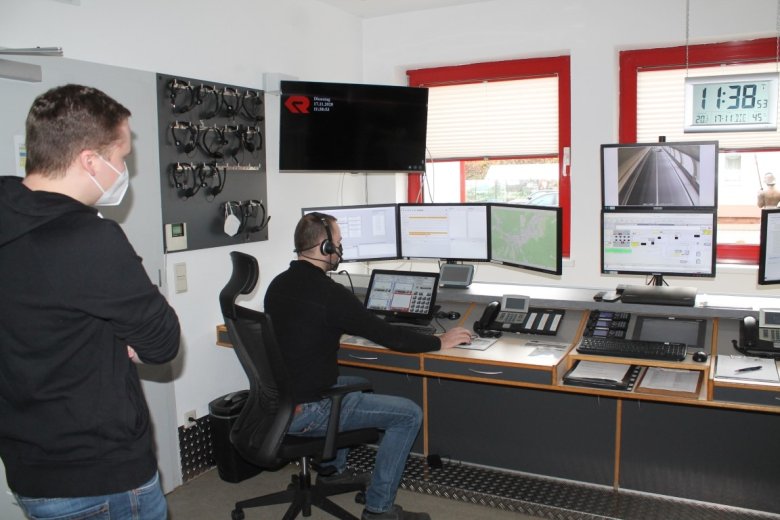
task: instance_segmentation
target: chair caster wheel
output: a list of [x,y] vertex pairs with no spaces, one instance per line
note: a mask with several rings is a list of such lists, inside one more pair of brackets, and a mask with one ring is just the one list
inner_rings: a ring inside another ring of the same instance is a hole
[[243,510],[239,509],[234,509],[231,513],[231,520],[244,520],[245,516]]
[[359,491],[355,496],[355,502],[359,504],[363,505],[366,503],[366,499],[365,492],[363,491]]

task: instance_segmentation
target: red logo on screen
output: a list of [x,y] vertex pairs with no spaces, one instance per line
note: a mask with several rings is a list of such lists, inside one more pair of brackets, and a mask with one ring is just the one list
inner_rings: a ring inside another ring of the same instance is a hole
[[297,96],[289,96],[283,105],[292,113],[299,114],[309,114],[310,100],[308,97],[299,95]]

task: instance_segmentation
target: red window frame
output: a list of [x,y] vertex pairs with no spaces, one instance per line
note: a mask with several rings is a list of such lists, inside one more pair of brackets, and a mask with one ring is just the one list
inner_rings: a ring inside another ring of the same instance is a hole
[[[562,209],[563,221],[562,251],[564,257],[570,257],[570,217],[571,199],[570,166],[564,163],[564,149],[571,147],[570,56],[512,60],[412,70],[407,71],[410,86],[435,86],[537,77],[558,76],[558,117],[559,122],[558,157],[561,168],[559,175],[559,204]],[[421,191],[422,173],[409,173],[408,178],[408,202],[421,202]],[[460,181],[465,183],[463,174]]]
[[[639,71],[649,69],[674,69],[688,66],[692,68],[722,64],[773,62],[777,60],[777,40],[773,38],[751,40],[675,47],[624,51],[620,52],[620,64],[619,143],[636,143],[637,135],[637,77]],[[759,255],[759,245],[719,244],[717,248],[717,263],[734,263],[757,264]],[[740,152],[751,150],[732,149],[728,151]]]

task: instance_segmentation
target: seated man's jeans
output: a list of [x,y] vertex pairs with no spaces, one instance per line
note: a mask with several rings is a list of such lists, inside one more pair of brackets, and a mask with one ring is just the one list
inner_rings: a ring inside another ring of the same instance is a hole
[[[339,430],[350,430],[364,428],[376,428],[384,431],[377,453],[371,482],[366,492],[366,509],[372,512],[385,512],[393,505],[408,455],[420,428],[422,420],[422,412],[419,406],[411,400],[397,396],[381,395],[368,392],[353,392],[345,396],[342,402]],[[326,399],[322,401],[303,404],[291,423],[289,433],[295,435],[321,436],[325,434],[330,412],[330,400]],[[338,452],[333,464],[340,473],[345,469],[348,449],[343,449]],[[349,376],[340,376],[336,386],[365,382],[364,378]]]
[[32,498],[15,495],[16,500],[28,518],[36,520],[56,519],[61,520],[167,520],[167,504],[160,485],[159,474],[156,473],[152,479],[138,488],[129,491],[109,495],[99,496],[64,498]]

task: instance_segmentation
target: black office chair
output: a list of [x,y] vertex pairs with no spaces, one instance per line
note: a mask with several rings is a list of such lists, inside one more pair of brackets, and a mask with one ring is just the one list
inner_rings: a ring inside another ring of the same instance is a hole
[[323,396],[332,400],[329,424],[325,437],[307,437],[288,435],[287,431],[292,419],[296,403],[292,399],[291,382],[273,331],[271,320],[268,314],[236,305],[236,298],[253,290],[260,275],[257,260],[249,255],[235,251],[230,253],[233,264],[232,276],[219,295],[220,305],[229,336],[239,360],[249,379],[249,396],[231,431],[231,441],[239,453],[250,462],[264,468],[276,470],[294,460],[299,460],[299,472],[286,490],[238,502],[231,514],[233,520],[241,520],[245,517],[242,509],[291,502],[283,520],[292,520],[302,511],[304,517],[311,516],[311,506],[315,506],[342,520],[359,520],[330,500],[329,496],[364,489],[360,484],[312,484],[310,471],[317,463],[333,459],[337,449],[376,441],[380,433],[375,429],[338,431],[339,418],[342,399],[348,392],[370,390],[370,385],[353,385],[329,389]]

